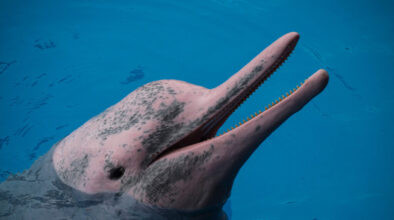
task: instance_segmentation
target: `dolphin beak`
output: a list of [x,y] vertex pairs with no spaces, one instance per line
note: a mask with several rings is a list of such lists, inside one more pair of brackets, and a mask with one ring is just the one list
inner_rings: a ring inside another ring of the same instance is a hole
[[299,39],[299,34],[295,32],[291,32],[286,34],[278,39],[265,49],[240,70],[226,81],[217,87],[210,90],[210,94],[206,100],[207,106],[213,106],[214,109],[221,109],[215,112],[211,120],[202,127],[207,137],[213,137],[221,126],[233,111],[247,99],[265,80],[269,78],[278,67],[284,62],[294,49]]
[[[241,125],[224,134],[207,141],[205,144],[213,144],[219,148],[223,146],[222,148],[228,150],[231,148],[231,155],[226,158],[229,160],[240,163],[236,166],[239,168],[247,159],[254,150],[279,126],[288,118],[299,110],[324,89],[328,82],[329,77],[327,71],[320,69],[311,76],[297,89],[291,90],[290,94],[286,98],[286,96],[279,102],[268,109],[252,118]],[[202,145],[205,143],[199,143]]]
[[212,89],[212,93],[221,94],[236,87],[240,84],[242,84],[242,88],[248,88],[245,92],[256,89],[255,87],[259,85],[273,73],[286,59],[294,49],[300,37],[298,33],[294,32],[289,33],[284,35],[278,39],[265,49],[239,71],[221,85],[214,89]]
[[299,110],[324,89],[328,82],[328,73],[324,70],[319,70],[311,76],[302,84],[282,97],[279,102],[274,103],[263,112],[257,114],[252,118],[221,135],[214,137],[219,128],[234,110],[266,80],[286,59],[295,47],[299,38],[299,33],[291,32],[278,39],[258,55],[248,64],[221,85],[211,90],[206,99],[206,104],[210,113],[208,122],[201,126],[194,134],[204,133],[204,138],[199,142],[190,143],[174,150],[155,161],[152,167],[168,166],[170,170],[177,168],[187,169],[187,175],[192,176],[192,181],[185,178],[182,182],[178,182],[176,186],[190,189],[190,194],[183,194],[182,203],[173,203],[173,207],[186,210],[207,207],[222,204],[228,197],[231,191],[232,184],[240,168],[261,143],[281,124],[288,118]]

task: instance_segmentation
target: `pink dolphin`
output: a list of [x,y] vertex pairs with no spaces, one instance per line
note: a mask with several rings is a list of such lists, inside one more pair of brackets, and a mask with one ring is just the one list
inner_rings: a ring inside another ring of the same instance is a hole
[[[283,36],[270,45],[238,72],[216,88],[210,89],[176,80],[162,80],[149,83],[135,90],[119,102],[88,121],[54,146],[50,159],[59,182],[71,191],[78,194],[77,198],[90,198],[89,200],[100,201],[96,213],[116,213],[110,218],[131,219],[139,214],[130,214],[133,208],[125,204],[126,198],[132,198],[146,208],[147,212],[157,212],[143,219],[178,219],[168,213],[174,210],[179,219],[225,219],[225,214],[220,210],[230,194],[233,181],[241,167],[258,146],[282,123],[290,116],[298,111],[325,88],[329,77],[325,70],[319,70],[298,86],[268,106],[265,111],[257,113],[244,122],[223,134],[216,136],[217,131],[234,110],[260,86],[286,59],[295,47],[300,34],[293,32]],[[89,215],[95,216],[92,210]],[[105,199],[115,202],[109,203]]]

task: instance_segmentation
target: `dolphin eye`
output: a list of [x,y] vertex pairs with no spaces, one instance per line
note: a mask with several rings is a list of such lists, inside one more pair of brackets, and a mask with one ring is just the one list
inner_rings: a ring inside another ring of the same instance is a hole
[[117,168],[112,168],[109,172],[109,179],[114,180],[116,180],[122,177],[125,171],[125,168],[123,167],[115,167]]

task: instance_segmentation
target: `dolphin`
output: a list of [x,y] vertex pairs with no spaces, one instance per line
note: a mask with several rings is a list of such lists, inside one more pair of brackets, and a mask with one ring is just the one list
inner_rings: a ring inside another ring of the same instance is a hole
[[294,49],[299,39],[299,33],[291,32],[279,38],[259,54],[244,67],[216,88],[209,89],[178,80],[163,80],[151,82],[138,88],[117,103],[91,119],[54,145],[51,150],[41,157],[27,170],[22,173],[13,175],[0,185],[0,217],[8,219],[156,219],[160,220],[173,219],[195,220],[200,219],[228,219],[221,208],[230,195],[233,182],[240,168],[263,141],[290,116],[298,111],[325,88],[328,82],[328,73],[324,70],[319,70],[299,85],[265,108],[265,111],[256,113],[224,134],[216,135],[217,131],[231,114],[282,64]]

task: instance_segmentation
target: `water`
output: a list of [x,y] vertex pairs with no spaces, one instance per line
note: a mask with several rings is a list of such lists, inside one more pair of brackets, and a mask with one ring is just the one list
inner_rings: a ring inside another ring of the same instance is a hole
[[215,87],[243,66],[258,53],[278,37],[290,31],[298,31],[301,35],[300,42],[287,62],[246,102],[231,116],[222,129],[226,129],[252,113],[262,108],[320,68],[328,69],[331,79],[325,91],[285,123],[266,140],[243,167],[235,181],[230,201],[225,208],[233,220],[252,219],[394,219],[394,166],[393,115],[394,99],[391,94],[394,64],[394,18],[392,1],[337,1],[319,2],[308,0],[287,2],[283,1],[222,0],[192,1],[93,1],[86,0],[50,1],[3,0],[0,4],[0,173],[2,181],[11,173],[19,172],[27,168],[57,141],[138,87],[148,82],[161,79],[179,79],[210,88]]

